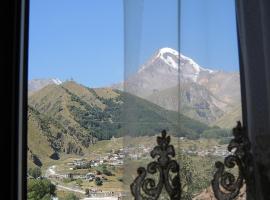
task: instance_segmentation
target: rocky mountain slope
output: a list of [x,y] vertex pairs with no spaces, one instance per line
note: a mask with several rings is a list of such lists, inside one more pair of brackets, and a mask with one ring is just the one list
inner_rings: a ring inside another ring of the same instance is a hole
[[[213,126],[222,116],[227,116],[231,112],[235,112],[235,105],[240,105],[240,80],[238,72],[227,72],[208,69],[202,67],[190,58],[178,53],[177,51],[170,48],[162,48],[157,51],[146,63],[142,65],[136,73],[126,78],[124,90],[130,93],[148,100],[167,109],[180,112],[192,118]],[[123,84],[118,84],[111,86],[115,88],[123,89]],[[226,127],[231,128],[234,124],[226,124]],[[236,118],[240,119],[242,114],[238,113]]]
[[210,124],[210,122],[215,121],[219,119],[224,115],[224,111],[220,109],[219,105],[224,102],[220,100],[217,105],[217,98],[208,90],[204,87],[190,81],[188,82],[183,82],[180,86],[180,88],[176,86],[171,88],[169,88],[153,94],[147,97],[148,100],[167,109],[180,112],[192,118],[200,121],[207,124]]

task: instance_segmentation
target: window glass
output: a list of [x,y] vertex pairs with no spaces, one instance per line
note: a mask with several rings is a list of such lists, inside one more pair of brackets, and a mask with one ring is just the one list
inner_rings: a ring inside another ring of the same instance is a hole
[[[137,176],[138,167],[146,167],[150,162],[157,161],[158,156],[151,157],[151,152],[157,144],[157,138],[165,130],[175,151],[175,156],[171,158],[179,162],[182,191],[182,199],[209,199],[213,197],[210,185],[215,171],[215,161],[224,159],[229,153],[226,148],[232,136],[231,130],[242,117],[235,11],[234,0],[115,0],[111,1],[103,0],[60,1],[48,0],[44,1],[30,1],[28,108],[28,148],[27,195],[28,199],[132,199],[130,186]],[[158,183],[159,179],[158,172],[148,176]],[[159,199],[168,199],[168,195],[163,188]],[[169,172],[170,184],[176,173]]]

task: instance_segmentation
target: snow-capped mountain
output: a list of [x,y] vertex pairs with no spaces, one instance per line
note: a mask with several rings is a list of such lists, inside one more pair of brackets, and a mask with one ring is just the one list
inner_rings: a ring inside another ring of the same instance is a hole
[[192,59],[182,54],[173,49],[167,47],[158,50],[147,62],[140,67],[137,73],[129,77],[125,82],[125,90],[126,90],[139,96],[144,97],[148,96],[155,92],[160,91],[179,85],[179,82],[184,82],[188,81],[197,82],[201,81],[201,77],[212,76],[219,72],[209,69],[203,68]]
[[[160,49],[144,64],[139,68],[138,72],[127,78],[124,83],[124,90],[153,102],[169,110],[180,110],[190,117],[209,124],[214,122],[234,108],[234,105],[240,105],[240,82],[239,73],[235,72],[230,73],[222,71],[214,70],[202,67],[192,59],[184,55],[173,49],[167,47]],[[119,84],[112,87],[120,89],[123,88],[123,84]]]
[[54,84],[58,85],[62,84],[62,81],[60,79],[56,78],[50,78],[46,79],[34,79],[29,81],[28,84],[28,93],[31,94],[34,92],[35,92],[41,89],[50,84]]
[[[180,74],[179,75],[186,79],[189,79],[196,82],[200,73],[213,73],[218,72],[213,70],[204,68],[198,65],[195,61],[188,57],[171,48],[165,47],[166,48],[159,49],[157,53],[153,56],[151,60],[144,65],[139,69],[139,73],[143,72],[145,70],[148,68],[160,66],[164,68],[164,66],[162,66],[162,64],[167,65],[167,66],[169,70],[173,70],[174,75]],[[161,64],[161,65],[156,65],[156,62],[161,62]]]

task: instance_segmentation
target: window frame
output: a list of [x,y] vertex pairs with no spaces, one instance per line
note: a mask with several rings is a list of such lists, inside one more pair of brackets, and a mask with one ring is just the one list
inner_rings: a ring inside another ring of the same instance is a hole
[[12,80],[12,92],[11,101],[12,107],[11,114],[12,120],[11,124],[12,128],[11,137],[12,137],[11,146],[12,171],[11,175],[12,185],[13,187],[11,193],[12,199],[22,200],[27,199],[27,120],[28,108],[27,110],[28,86],[28,55],[29,33],[29,0],[13,0],[12,10],[14,19],[13,22],[12,38],[13,42],[12,49],[13,50],[11,58],[12,60]]
[[[13,52],[11,57],[12,61],[12,69],[11,76],[12,86],[11,103],[12,107],[11,114],[12,123],[11,135],[12,141],[11,147],[12,171],[11,176],[12,184],[12,199],[25,200],[27,199],[27,131],[27,114],[28,82],[28,60],[29,28],[29,8],[30,10],[29,0],[12,0],[14,4],[12,8],[12,12],[14,19],[12,23],[12,37],[13,43],[12,48]],[[242,113],[243,123],[247,128],[247,111],[246,92],[244,66],[240,41],[239,25],[237,22],[237,34],[239,58],[240,78],[241,97],[242,107]],[[239,5],[235,7],[237,14],[239,9]],[[236,20],[238,23],[238,14]],[[237,0],[235,0],[236,4]]]

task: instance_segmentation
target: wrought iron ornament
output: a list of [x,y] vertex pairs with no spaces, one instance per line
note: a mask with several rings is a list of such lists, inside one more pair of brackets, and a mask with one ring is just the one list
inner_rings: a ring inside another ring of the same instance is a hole
[[[157,200],[161,193],[164,186],[171,200],[181,200],[181,187],[179,171],[179,166],[176,161],[171,159],[171,157],[175,157],[175,151],[173,145],[170,145],[170,135],[169,137],[164,129],[161,135],[157,137],[157,146],[152,150],[150,154],[152,158],[158,157],[157,161],[154,161],[148,164],[147,169],[141,167],[137,169],[138,176],[130,186],[132,195],[135,197],[135,200]],[[153,175],[158,174],[158,183],[155,183],[155,180],[152,178],[146,178],[147,174],[151,174]]]
[[[224,164],[221,162],[216,162],[215,165],[217,169],[216,173],[214,175],[212,182],[212,186],[215,197],[219,200],[232,200],[236,198],[239,194],[240,190],[243,186],[244,180],[248,191],[248,187],[251,183],[252,178],[252,170],[253,170],[251,161],[252,157],[250,151],[250,145],[247,134],[245,130],[242,126],[238,120],[237,126],[233,130],[233,134],[234,138],[230,142],[228,146],[228,151],[232,152],[232,155],[227,156],[224,160]],[[233,169],[236,165],[238,168],[238,177],[236,177],[231,173],[225,171],[225,167]]]

